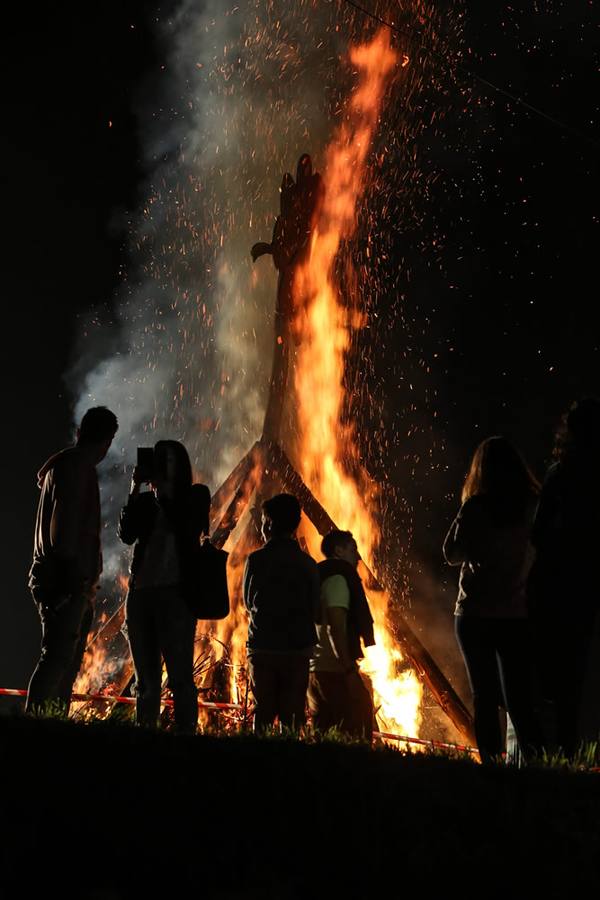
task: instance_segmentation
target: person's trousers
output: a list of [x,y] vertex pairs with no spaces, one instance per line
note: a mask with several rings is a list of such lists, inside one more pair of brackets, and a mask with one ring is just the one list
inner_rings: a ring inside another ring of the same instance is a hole
[[543,676],[544,696],[551,701],[552,713],[552,749],[563,751],[568,757],[576,753],[582,741],[581,715],[584,691],[594,630],[598,613],[593,606],[570,610],[568,614],[554,610],[544,618],[534,622],[535,634],[539,663]]
[[162,687],[162,659],[167,670],[168,686],[173,696],[175,727],[180,733],[195,733],[198,715],[197,690],[194,679],[194,648],[196,625],[196,618],[189,609],[180,589],[176,587],[131,589],[126,600],[126,629],[135,671],[136,719],[138,724],[148,727],[157,727],[159,717]]
[[542,736],[533,698],[534,661],[530,627],[528,620],[474,617],[464,615],[455,617],[456,637],[464,658],[473,698],[475,734],[482,761],[488,762],[498,758],[505,752],[505,736],[500,717],[500,711],[503,706],[509,713],[520,749],[526,760],[542,748]]
[[254,730],[259,731],[273,725],[277,718],[282,726],[298,730],[304,723],[309,671],[309,656],[295,653],[274,653],[255,651],[249,655],[248,664],[251,687],[255,702],[254,719]]
[[64,592],[34,586],[31,591],[41,619],[42,633],[40,658],[30,680],[25,710],[29,712],[42,708],[48,701],[57,701],[68,711],[74,682],[80,669],[93,616],[93,602],[88,593],[71,595]]
[[308,694],[309,707],[315,729],[323,733],[334,727],[351,736],[371,741],[373,730],[373,703],[371,693],[358,671],[348,674],[322,671],[310,673]]

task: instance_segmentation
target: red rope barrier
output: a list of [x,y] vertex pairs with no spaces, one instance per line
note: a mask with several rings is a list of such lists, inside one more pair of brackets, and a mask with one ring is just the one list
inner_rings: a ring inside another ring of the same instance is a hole
[[435,740],[430,740],[417,738],[385,732],[373,732],[373,736],[393,740],[400,742],[413,743],[439,749],[457,750],[474,754],[478,754],[477,748],[471,747],[464,745],[443,742]]
[[[374,732],[374,737],[379,737],[400,742],[411,743],[433,747],[440,749],[446,749],[477,753],[476,748],[417,738],[385,732]],[[104,701],[131,704],[135,704],[135,698],[102,694],[90,694],[72,693],[72,701]],[[219,710],[240,710],[244,707],[239,704],[225,703],[204,701],[199,699],[197,704],[203,708]],[[0,688],[0,696],[7,696],[26,697],[28,691],[19,689]],[[170,706],[174,703],[170,699],[160,701]]]
[[[70,698],[75,701],[102,701],[115,702],[129,704],[135,704],[136,699],[134,698],[112,695],[100,694],[89,694],[73,693]],[[236,704],[204,701],[199,699],[197,704],[203,708],[214,709],[233,709],[240,710],[243,708],[240,704]],[[0,695],[26,697],[28,691],[20,689],[16,689],[0,688]],[[171,699],[165,699],[160,701],[166,705],[172,706],[173,702]]]

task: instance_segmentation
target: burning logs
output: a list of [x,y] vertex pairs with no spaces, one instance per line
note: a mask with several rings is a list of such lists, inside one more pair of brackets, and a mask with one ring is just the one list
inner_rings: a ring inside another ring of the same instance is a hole
[[[469,712],[428,651],[400,613],[395,611],[393,616],[394,634],[403,651],[421,680],[426,683],[437,702],[461,734],[470,742],[474,740],[472,722]],[[281,447],[263,437],[252,449],[245,458],[249,470],[253,460],[260,459],[264,470],[268,471],[272,488],[294,494],[298,499],[305,514],[322,536],[338,527],[304,482]],[[252,497],[256,505],[260,501],[261,489],[260,472],[254,471],[254,483],[240,483],[212,539],[221,539],[233,531]],[[363,562],[371,591],[384,592],[385,588],[373,574],[367,565]]]

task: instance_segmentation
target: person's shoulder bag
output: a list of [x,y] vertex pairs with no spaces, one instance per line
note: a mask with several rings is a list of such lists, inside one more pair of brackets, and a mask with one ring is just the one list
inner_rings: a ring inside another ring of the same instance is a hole
[[230,606],[226,569],[228,553],[216,547],[208,540],[204,540],[195,550],[193,555],[187,593],[188,605],[196,617],[203,620],[216,620],[225,618],[229,614]]

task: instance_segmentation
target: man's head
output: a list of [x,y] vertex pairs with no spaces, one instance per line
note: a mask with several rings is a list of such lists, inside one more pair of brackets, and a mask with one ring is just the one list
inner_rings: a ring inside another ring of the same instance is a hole
[[333,530],[324,537],[321,544],[321,551],[326,558],[342,559],[356,567],[360,559],[360,556],[355,539],[350,531],[337,530]]
[[104,406],[89,408],[84,415],[77,431],[77,445],[89,449],[96,463],[101,461],[106,455],[118,428],[117,416]]
[[264,540],[268,540],[272,537],[293,536],[301,520],[301,507],[296,497],[290,494],[281,493],[263,502],[262,507],[262,516],[261,529]]

